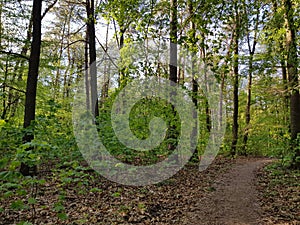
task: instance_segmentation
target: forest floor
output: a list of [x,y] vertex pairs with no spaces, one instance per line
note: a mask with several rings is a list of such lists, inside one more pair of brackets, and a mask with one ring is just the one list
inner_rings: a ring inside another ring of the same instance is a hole
[[219,175],[212,186],[213,191],[208,194],[203,198],[200,199],[193,212],[188,213],[188,220],[187,224],[205,224],[209,225],[218,224],[222,225],[223,224],[264,224],[262,212],[263,212],[259,203],[258,194],[256,187],[255,178],[256,171],[271,161],[268,159],[248,159],[241,159],[237,160],[232,168],[224,174]]
[[63,183],[53,172],[40,174],[46,181],[38,186],[35,196],[36,201],[28,207],[17,211],[11,207],[12,203],[18,201],[28,203],[28,196],[13,196],[0,203],[1,208],[0,215],[0,224],[17,224],[21,221],[28,221],[34,224],[108,224],[163,224],[167,225],[172,224],[182,225],[187,224],[195,225],[208,224],[212,225],[251,224],[300,224],[299,205],[299,173],[287,171],[274,173],[275,170],[263,170],[264,165],[270,164],[272,160],[264,158],[240,158],[233,160],[222,157],[216,159],[212,165],[205,171],[199,172],[197,165],[188,165],[171,178],[158,184],[141,187],[133,187],[121,185],[111,182],[92,172],[94,179],[90,180],[84,184],[75,179]]

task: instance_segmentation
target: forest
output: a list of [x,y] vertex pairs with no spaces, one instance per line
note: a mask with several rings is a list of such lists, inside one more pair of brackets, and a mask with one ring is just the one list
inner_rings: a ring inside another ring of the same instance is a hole
[[300,53],[300,0],[67,0],[0,0],[0,224],[180,224],[300,224],[300,98],[299,71]]

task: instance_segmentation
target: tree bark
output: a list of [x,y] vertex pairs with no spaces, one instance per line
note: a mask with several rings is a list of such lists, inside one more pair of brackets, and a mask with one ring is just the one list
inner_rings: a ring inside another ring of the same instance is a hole
[[85,84],[86,102],[86,107],[88,111],[91,110],[90,103],[90,87],[89,74],[88,69],[89,71],[89,53],[88,44],[89,42],[88,29],[86,30],[85,47],[85,59],[84,63],[85,75]]
[[300,132],[300,100],[299,87],[298,72],[297,68],[298,64],[297,51],[297,44],[296,35],[297,29],[295,26],[294,15],[294,11],[293,6],[291,0],[285,0],[283,1],[285,12],[286,32],[286,36],[287,60],[287,68],[289,80],[289,87],[291,92],[290,101],[290,113],[291,135],[291,144],[294,154],[292,165],[295,168],[300,168],[300,156],[299,141],[298,137]]
[[87,23],[88,32],[89,40],[89,56],[90,60],[89,65],[90,80],[91,94],[91,102],[92,112],[95,118],[96,119],[99,115],[98,99],[97,84],[97,78],[96,57],[96,46],[95,25],[95,17],[94,12],[95,14],[94,5],[94,0],[87,0],[86,2],[87,18],[88,16]]
[[[27,82],[26,90],[25,111],[24,118],[24,122],[23,126],[25,129],[29,127],[35,119],[36,97],[38,76],[40,59],[41,35],[41,20],[42,0],[34,0],[33,3],[33,36],[31,46],[31,51],[29,61],[29,66]],[[30,166],[24,163],[22,163],[20,168],[20,172],[25,176],[30,175],[35,175],[37,171],[37,166]],[[34,137],[34,133],[26,133],[23,138],[24,143],[32,141]]]
[[177,0],[170,0],[170,8],[171,12],[170,19],[170,61],[169,70],[170,68],[169,76],[169,80],[175,83],[177,83],[177,39],[178,39],[177,34],[177,27],[178,23],[177,18]]
[[[170,0],[170,58],[169,71],[169,75],[170,85],[173,86],[178,83],[177,72],[177,49],[177,42],[178,36],[177,32],[178,32],[177,28],[178,24],[177,11],[177,0]],[[178,139],[177,138],[176,126],[173,120],[172,122],[171,120],[170,130],[169,128],[171,141],[169,145],[169,150],[174,151],[176,148],[176,144],[174,140]],[[174,116],[173,116],[174,121],[176,119],[176,112],[174,107],[172,104],[172,112]],[[176,94],[176,93],[171,92],[170,95],[171,102],[172,100]]]
[[[288,91],[288,79],[287,68],[286,61],[284,58],[280,60],[281,67],[282,73],[282,80],[284,88],[284,119],[285,125],[291,126],[289,124],[289,103],[290,99]],[[285,51],[283,45],[282,48],[282,52],[284,52]]]
[[239,98],[239,94],[238,90],[239,86],[239,58],[238,60],[239,54],[239,44],[240,26],[238,9],[236,8],[238,7],[236,4],[235,9],[236,13],[235,20],[235,27],[234,47],[233,78],[233,118],[232,135],[231,156],[232,156],[236,155],[237,151],[238,135],[239,124],[238,123],[238,116]]
[[[191,32],[192,52],[192,101],[197,109],[198,105],[198,98],[197,100],[198,94],[198,89],[199,89],[196,76],[196,53],[194,47],[195,49],[197,41],[196,38],[196,27],[193,16],[194,14],[193,0],[189,0],[188,2],[189,12],[189,16],[191,17],[190,26]],[[197,113],[193,111],[193,118],[195,122],[192,132],[191,142],[192,146],[196,144],[198,140],[195,140],[195,137],[197,137],[198,127],[198,122]],[[193,160],[198,160],[199,158],[199,154],[197,150],[197,145],[196,148],[192,157]]]

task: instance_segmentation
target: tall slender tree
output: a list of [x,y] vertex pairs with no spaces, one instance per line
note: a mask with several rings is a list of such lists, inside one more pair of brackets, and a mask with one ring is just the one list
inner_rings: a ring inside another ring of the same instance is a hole
[[[33,24],[33,33],[31,45],[31,51],[29,61],[29,65],[26,92],[25,107],[24,122],[23,126],[25,129],[29,127],[35,119],[36,97],[38,76],[39,70],[40,57],[41,41],[41,20],[42,0],[33,0],[32,16]],[[36,174],[37,170],[36,166],[33,166],[26,164],[23,162],[20,168],[20,172],[24,175]],[[31,132],[26,132],[23,138],[23,142],[31,142],[35,135]]]
[[238,122],[239,106],[239,41],[241,29],[240,18],[240,10],[238,5],[237,2],[234,2],[234,11],[235,15],[234,22],[234,27],[235,31],[234,36],[234,46],[233,67],[233,121],[232,132],[233,138],[232,136],[231,154],[232,156],[236,154],[237,153],[238,133],[239,126]]
[[[255,0],[252,7],[250,6],[250,9],[253,7],[256,11],[256,15],[252,15],[247,12],[252,11],[254,10],[249,10],[248,11],[246,7],[246,20],[247,22],[246,27],[247,25],[246,36],[247,42],[249,55],[248,68],[248,80],[247,95],[247,99],[245,115],[245,121],[246,123],[244,132],[243,143],[243,150],[242,154],[246,155],[247,153],[247,145],[249,133],[249,129],[251,118],[251,106],[252,90],[253,70],[254,70],[253,65],[254,56],[256,49],[258,34],[259,16],[260,12],[258,9],[258,5],[256,0]],[[254,25],[252,33],[252,39],[251,36],[251,26],[253,22],[253,26]]]
[[[178,30],[178,18],[177,11],[178,13],[177,4],[177,0],[170,0],[170,54],[169,75],[169,80],[171,81],[171,85],[177,84],[178,80],[177,75],[178,70],[177,67],[177,62],[178,58],[177,54],[178,48],[177,50]],[[170,136],[171,142],[169,145],[169,150],[173,151],[176,147],[176,144],[174,140],[176,140],[176,126],[174,122],[175,121],[171,121],[170,130]],[[172,111],[174,115],[174,120],[176,116],[176,112],[174,107],[172,104]],[[176,93],[171,92],[170,94],[170,98],[172,99]]]
[[[196,108],[197,106],[198,108],[198,98],[197,100],[198,94],[198,85],[196,75],[196,64],[197,66],[196,59],[196,45],[197,41],[196,36],[196,25],[194,19],[194,13],[195,15],[194,9],[193,0],[189,0],[188,3],[189,17],[191,17],[190,25],[191,37],[190,36],[192,47],[191,45],[192,55],[192,100]],[[197,114],[196,112],[193,112],[193,117],[196,121],[193,128],[192,135],[192,144],[194,144],[193,141],[197,134],[198,121]],[[197,159],[199,157],[198,152],[196,147],[194,154],[193,159]]]
[[87,0],[86,2],[87,20],[87,24],[89,47],[89,67],[90,81],[91,101],[92,111],[95,118],[99,116],[98,98],[97,89],[97,77],[96,56],[96,46],[95,25],[95,5],[94,0]]

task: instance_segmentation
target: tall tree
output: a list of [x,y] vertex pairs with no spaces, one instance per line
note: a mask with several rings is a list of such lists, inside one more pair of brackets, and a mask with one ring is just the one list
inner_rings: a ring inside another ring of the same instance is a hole
[[89,47],[89,66],[91,94],[91,101],[92,111],[95,118],[99,116],[98,98],[97,89],[97,77],[96,56],[96,46],[95,25],[95,5],[94,0],[87,0],[86,2],[87,18],[87,24]]
[[[33,24],[33,32],[31,46],[31,51],[29,61],[29,65],[26,92],[25,107],[24,122],[23,126],[25,129],[29,127],[35,119],[36,97],[38,76],[40,59],[41,39],[41,20],[42,0],[33,0],[32,16]],[[35,174],[37,169],[36,170],[36,166],[32,166],[28,165],[23,162],[21,165],[20,170],[21,173],[26,176],[26,175]],[[23,142],[30,142],[34,139],[34,134],[30,132],[25,134],[23,138]]]
[[296,143],[298,137],[300,133],[300,98],[299,89],[298,70],[297,68],[298,66],[297,45],[296,34],[298,31],[295,24],[294,17],[294,7],[291,0],[283,0],[284,11],[285,13],[286,37],[287,59],[287,67],[289,82],[289,87],[291,92],[290,99],[290,116],[291,136],[292,146],[295,152],[293,160],[293,166],[300,169],[300,154],[299,143]]
[[[191,35],[190,40],[191,38],[192,64],[192,100],[196,108],[197,106],[198,108],[198,98],[197,100],[198,94],[198,85],[196,75],[196,64],[197,66],[196,59],[196,45],[197,41],[196,36],[196,25],[194,20],[194,16],[195,12],[194,11],[193,0],[189,0],[188,3],[189,17],[191,17],[190,26]],[[193,112],[193,118],[196,121],[193,128],[192,139],[192,144],[194,144],[193,141],[197,134],[198,121],[197,114],[196,112]],[[192,158],[194,159],[198,159],[199,155],[196,147],[194,154]]]
[[[245,117],[246,126],[245,128],[243,140],[243,150],[242,154],[246,155],[247,153],[247,144],[249,133],[249,129],[251,118],[251,103],[252,93],[252,89],[253,69],[254,71],[253,64],[254,56],[256,49],[258,33],[259,18],[260,10],[259,10],[257,1],[255,0],[254,5],[249,7],[248,11],[246,7],[246,15],[247,25],[246,23],[247,29],[246,34],[248,49],[249,55],[248,68],[248,80],[247,95],[247,99]],[[252,11],[252,7],[257,10],[256,11],[256,15],[252,15],[247,12]],[[252,33],[251,31],[251,27],[253,23],[253,28]],[[251,32],[252,34],[253,36],[251,37]]]
[[177,0],[170,0],[170,55],[169,76],[169,80],[175,83],[177,83],[177,41],[178,37],[177,30],[178,25],[177,12]]
[[239,102],[239,41],[241,29],[240,16],[240,10],[237,2],[234,2],[234,11],[235,15],[234,22],[234,26],[235,31],[234,36],[234,46],[233,67],[233,119],[232,132],[233,138],[232,136],[231,154],[232,156],[236,154],[237,149],[238,137],[238,132],[239,126],[238,122]]
[[[177,67],[177,62],[178,58],[177,54],[178,48],[177,50],[178,30],[178,24],[177,11],[178,13],[177,4],[177,0],[170,0],[170,54],[169,75],[169,80],[171,81],[171,85],[173,85],[177,83],[178,82],[177,73],[178,72]],[[177,137],[176,136],[176,126],[174,122],[175,121],[171,121],[170,128],[170,136],[171,142],[168,149],[172,151],[176,149],[176,145],[175,141]],[[174,120],[176,116],[176,112],[174,107],[172,104],[172,111],[174,115]],[[170,94],[170,98],[172,99],[176,93],[171,92]]]

